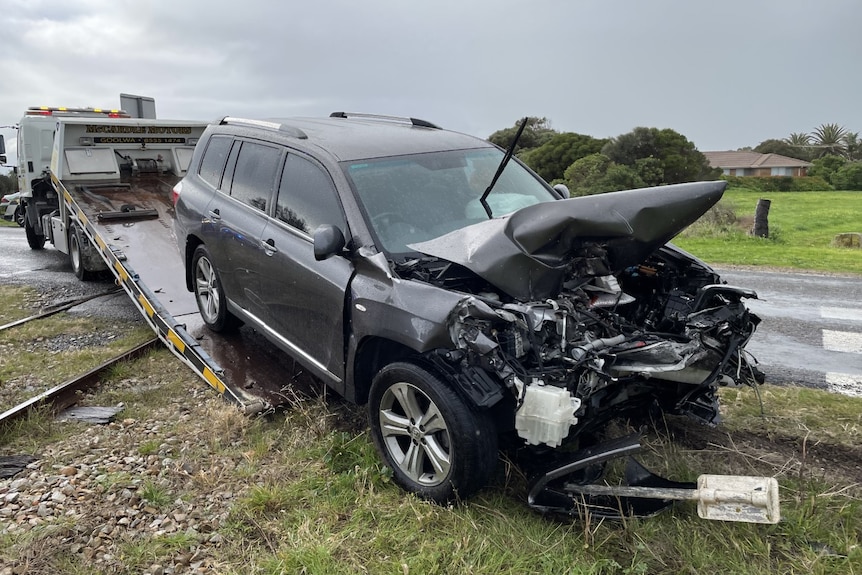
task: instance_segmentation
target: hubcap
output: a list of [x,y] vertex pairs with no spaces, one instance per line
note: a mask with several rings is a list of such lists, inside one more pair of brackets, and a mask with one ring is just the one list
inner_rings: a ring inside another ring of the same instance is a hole
[[387,389],[382,398],[379,414],[380,427],[386,449],[401,471],[405,473],[411,480],[423,485],[432,486],[441,484],[448,476],[451,465],[452,448],[449,431],[446,422],[435,403],[422,391],[409,383],[404,382],[393,385]]
[[198,260],[195,279],[195,288],[199,309],[205,320],[213,324],[217,320],[220,297],[218,285],[214,268],[207,258],[203,257]]
[[77,238],[76,234],[71,234],[69,250],[73,267],[76,270],[80,269],[81,265],[81,258],[80,249]]

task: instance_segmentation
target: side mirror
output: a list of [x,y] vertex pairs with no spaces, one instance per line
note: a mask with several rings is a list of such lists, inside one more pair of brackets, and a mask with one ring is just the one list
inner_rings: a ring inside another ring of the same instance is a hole
[[321,261],[339,253],[344,249],[346,242],[343,232],[336,226],[329,224],[324,224],[315,229],[313,233],[313,245],[315,260]]
[[0,155],[2,155],[6,153],[5,144],[5,140],[3,135],[0,135]]
[[559,194],[561,199],[566,199],[572,196],[568,188],[565,184],[560,183],[553,186],[553,189]]

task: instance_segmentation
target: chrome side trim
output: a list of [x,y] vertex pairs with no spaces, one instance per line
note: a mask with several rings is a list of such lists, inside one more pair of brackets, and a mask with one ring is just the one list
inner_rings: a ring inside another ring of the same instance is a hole
[[328,370],[324,365],[294,344],[279,334],[265,323],[259,318],[245,309],[237,307],[242,314],[248,317],[253,323],[270,337],[275,340],[295,354],[315,367],[321,374],[325,375],[335,383],[342,383],[342,379]]

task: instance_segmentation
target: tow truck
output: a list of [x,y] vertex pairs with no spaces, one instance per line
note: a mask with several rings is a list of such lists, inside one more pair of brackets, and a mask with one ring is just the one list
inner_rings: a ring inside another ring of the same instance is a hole
[[160,339],[179,358],[218,393],[237,403],[244,412],[255,413],[272,407],[262,384],[277,367],[263,358],[230,360],[235,373],[230,376],[205,346],[216,355],[243,343],[225,346],[202,333],[189,333],[202,327],[193,294],[185,291],[183,264],[176,247],[172,229],[173,208],[170,192],[185,174],[198,139],[207,122],[134,117],[120,109],[52,107],[44,106],[29,108],[18,125],[18,180],[27,242],[32,249],[41,250],[48,244],[68,255],[72,269],[80,280],[93,280],[110,272]]

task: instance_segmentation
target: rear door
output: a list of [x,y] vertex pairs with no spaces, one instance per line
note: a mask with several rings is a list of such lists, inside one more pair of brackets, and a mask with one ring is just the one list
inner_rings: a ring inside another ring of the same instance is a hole
[[274,194],[278,171],[283,153],[283,148],[255,141],[238,139],[234,142],[221,183],[219,193],[214,194],[205,214],[212,222],[206,242],[220,275],[227,297],[237,305],[257,316],[263,315],[265,311],[260,295],[259,265],[265,255],[258,239],[267,223],[267,213]]
[[309,367],[343,380],[345,351],[344,324],[345,292],[353,272],[352,263],[345,257],[335,256],[323,261],[316,261],[313,254],[312,233],[321,224],[337,225],[349,239],[349,232],[333,180],[323,166],[306,156],[290,152],[287,156],[277,191],[273,217],[262,232],[261,240],[268,263],[260,275],[263,298],[267,309],[267,323],[275,330],[278,341]]

